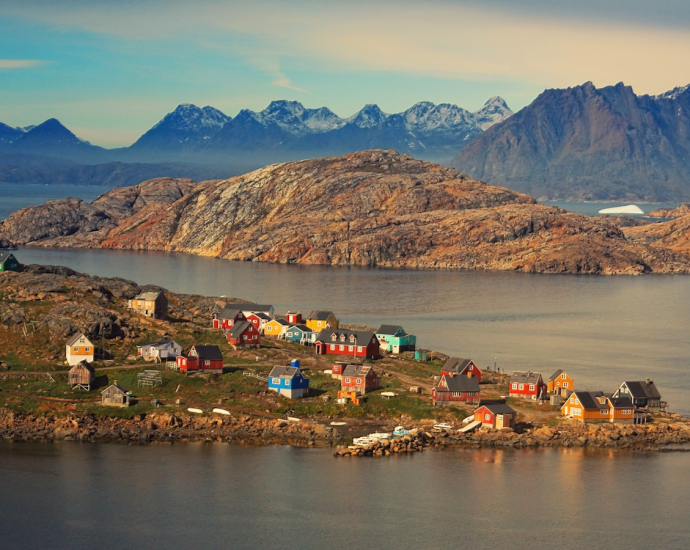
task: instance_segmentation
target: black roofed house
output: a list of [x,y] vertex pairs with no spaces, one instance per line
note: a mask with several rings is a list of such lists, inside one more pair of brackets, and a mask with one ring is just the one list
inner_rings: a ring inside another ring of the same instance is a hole
[[488,427],[498,429],[515,426],[516,415],[516,411],[504,403],[486,403],[474,411],[474,421],[478,421],[482,422],[482,427]]
[[661,401],[661,396],[652,380],[648,379],[644,381],[624,381],[612,396],[617,397],[627,397],[631,399],[634,406],[638,408],[645,408],[650,412],[659,412],[659,410],[667,407],[666,403]]
[[363,395],[371,391],[379,389],[381,385],[381,379],[372,366],[359,364],[349,364],[343,370],[341,380],[341,391],[338,398],[342,397],[342,392],[348,392],[348,394],[353,392],[357,395]]
[[79,388],[90,391],[92,386],[95,382],[95,370],[87,361],[82,360],[71,368],[68,372],[68,383],[72,389]]
[[465,359],[453,357],[450,357],[445,363],[440,374],[456,374],[476,377],[481,384],[482,374],[481,369],[470,359]]
[[375,334],[370,331],[355,331],[343,329],[324,329],[319,332],[315,342],[315,353],[318,355],[348,355],[353,357],[368,358],[378,357],[380,353],[379,348],[379,342]]
[[178,356],[176,360],[179,372],[186,374],[199,371],[209,373],[222,374],[223,366],[223,355],[218,345],[195,345],[190,348],[188,354]]
[[432,389],[432,400],[435,406],[451,405],[457,402],[479,403],[480,393],[479,383],[476,377],[472,377],[450,373],[441,375],[438,385]]
[[130,405],[130,394],[116,382],[115,380],[114,383],[102,391],[102,405],[110,406],[127,407]]
[[133,299],[129,300],[128,307],[134,311],[148,317],[158,319],[166,319],[168,310],[168,299],[162,291],[143,291]]
[[272,319],[275,318],[275,314],[274,307],[269,304],[242,304],[241,307],[246,318],[251,314],[262,313],[266,315]]
[[313,331],[318,332],[324,329],[339,329],[339,321],[335,316],[333,312],[329,310],[312,310],[308,316],[304,324],[305,324]]
[[634,408],[631,400],[627,397],[612,397],[601,391],[574,391],[568,398],[561,407],[561,415],[582,422],[605,421],[620,423],[634,423]]
[[0,251],[0,272],[5,271],[19,271],[19,263],[13,253],[9,252],[4,252]]
[[402,326],[394,325],[381,325],[376,334],[379,341],[381,351],[397,354],[404,351],[415,351],[416,347],[416,336],[411,334],[406,333]]
[[223,329],[227,330],[232,328],[236,322],[242,321],[246,320],[246,316],[241,309],[241,305],[237,304],[227,305],[218,313],[214,315],[213,324],[213,329]]
[[260,333],[256,326],[248,320],[236,322],[234,325],[227,333],[227,341],[235,350],[239,349],[256,347],[257,349],[260,345]]
[[529,371],[525,372],[519,372],[515,371],[511,376],[509,388],[509,395],[513,397],[530,398],[534,400],[539,399],[544,399],[546,392],[547,386],[543,381],[541,374]]

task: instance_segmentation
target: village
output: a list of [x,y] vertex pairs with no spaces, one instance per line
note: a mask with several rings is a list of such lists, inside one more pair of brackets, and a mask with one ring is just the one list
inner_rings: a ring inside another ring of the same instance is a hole
[[[408,333],[402,326],[384,324],[375,330],[365,327],[344,327],[333,311],[315,309],[304,315],[297,310],[278,315],[270,304],[243,303],[215,301],[206,330],[184,347],[170,336],[136,342],[136,351],[119,367],[106,350],[84,332],[75,332],[64,341],[66,381],[71,391],[99,395],[98,404],[103,408],[150,410],[170,409],[196,415],[227,417],[237,413],[241,405],[244,412],[278,417],[284,411],[282,421],[295,423],[319,420],[353,440],[354,445],[365,447],[383,439],[406,436],[422,425],[436,432],[467,434],[478,430],[521,431],[530,426],[563,422],[644,425],[669,409],[652,379],[625,381],[609,391],[578,390],[573,375],[558,369],[547,378],[537,371],[513,372],[509,375],[494,367],[481,368],[474,360],[452,357],[418,347],[416,335]],[[133,314],[155,327],[167,325],[169,302],[164,290],[146,290],[120,304]],[[234,396],[224,395],[218,381],[228,377],[241,378],[244,383]],[[215,388],[213,403],[188,395],[186,379],[196,388]],[[1,257],[3,270],[16,270],[17,259],[10,253]],[[119,373],[117,380],[97,375],[97,367]],[[378,429],[377,419],[391,426],[381,432],[365,433],[373,426]],[[172,374],[178,376],[174,392],[170,383]]]

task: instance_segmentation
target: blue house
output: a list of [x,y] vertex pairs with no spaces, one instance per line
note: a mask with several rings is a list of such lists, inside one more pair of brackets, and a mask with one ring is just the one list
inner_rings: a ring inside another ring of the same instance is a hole
[[415,351],[416,345],[416,335],[406,333],[402,326],[390,325],[381,325],[376,334],[380,345],[380,350],[392,353],[399,353],[405,351]]
[[268,380],[268,389],[275,391],[288,398],[292,399],[304,397],[308,394],[309,383],[309,379],[304,377],[299,367],[298,361],[296,366],[274,366],[269,375]]
[[318,334],[304,324],[298,324],[290,326],[286,331],[285,336],[286,340],[299,343],[305,345],[313,344],[316,340]]

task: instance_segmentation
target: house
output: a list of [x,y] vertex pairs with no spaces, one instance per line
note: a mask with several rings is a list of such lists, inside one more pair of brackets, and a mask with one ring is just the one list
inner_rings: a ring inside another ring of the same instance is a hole
[[232,328],[236,322],[246,320],[246,316],[240,308],[236,305],[231,306],[226,306],[218,313],[214,315],[213,324],[213,329],[219,329],[228,330]]
[[559,369],[550,376],[547,383],[547,393],[557,395],[566,398],[574,391],[574,381],[567,373],[560,369]]
[[76,333],[66,341],[66,357],[68,365],[73,366],[82,361],[93,362],[95,355],[95,347],[83,333]]
[[187,355],[178,356],[176,360],[179,372],[186,373],[201,371],[202,372],[222,374],[223,365],[223,357],[220,348],[216,345],[196,345],[191,347]]
[[341,391],[346,392],[354,392],[361,395],[380,388],[381,384],[381,379],[375,371],[373,367],[362,365],[348,365],[343,371],[341,381]]
[[242,310],[245,316],[245,317],[251,314],[261,313],[267,315],[271,319],[275,319],[275,313],[274,309],[272,305],[264,304],[242,304]]
[[264,335],[276,338],[281,338],[290,326],[290,324],[285,319],[277,318],[266,323],[264,327]]
[[474,421],[482,421],[482,427],[498,429],[515,426],[516,415],[516,411],[504,403],[492,403],[481,405],[474,413]]
[[260,312],[255,313],[251,313],[246,316],[246,320],[250,322],[258,330],[260,334],[264,334],[265,325],[272,320],[267,314]]
[[339,322],[332,311],[318,310],[314,310],[310,312],[305,323],[312,331],[318,332],[324,329],[339,329]]
[[302,344],[303,345],[313,344],[319,334],[312,331],[305,324],[294,324],[287,329],[284,334],[286,340]]
[[338,403],[344,404],[350,402],[355,405],[358,405],[366,399],[364,395],[360,394],[355,391],[348,391],[340,390],[337,395]]
[[634,423],[634,407],[632,401],[627,397],[610,397],[599,391],[574,391],[561,407],[561,415],[584,422],[601,421],[601,420],[619,423]]
[[405,332],[402,326],[390,325],[381,325],[377,331],[376,335],[379,341],[381,351],[396,354],[405,351],[415,351],[416,345],[416,336]]
[[440,374],[453,374],[464,375],[477,378],[477,382],[481,383],[482,375],[481,369],[470,359],[463,359],[454,357],[450,357],[445,363]]
[[478,403],[480,391],[478,379],[475,377],[451,373],[446,373],[441,376],[438,385],[432,389],[432,400],[435,406],[451,405],[458,402]]
[[19,263],[15,257],[12,252],[0,252],[0,272],[5,271],[19,271]]
[[274,391],[290,399],[306,397],[308,393],[309,383],[309,379],[304,377],[299,367],[293,366],[274,366],[268,377],[268,389]]
[[527,372],[513,372],[510,380],[509,391],[509,396],[514,397],[529,398],[535,400],[544,398],[546,391],[546,385],[543,381],[541,374],[529,371]]
[[296,312],[288,311],[285,317],[286,319],[289,323],[294,325],[303,323],[302,315],[300,312]]
[[102,405],[109,406],[128,407],[130,404],[130,394],[116,382],[115,380],[114,383],[101,392],[102,398]]
[[171,339],[164,338],[158,341],[137,346],[137,356],[142,358],[146,361],[153,361],[158,362],[170,360],[174,360],[174,358],[181,354],[182,350],[181,346]]
[[128,302],[128,307],[134,311],[148,317],[158,319],[166,319],[168,310],[168,299],[162,291],[144,291]]
[[90,391],[92,386],[95,382],[96,377],[94,368],[86,361],[82,360],[71,368],[68,372],[68,377],[67,375],[68,383],[72,389],[79,388]]
[[335,362],[331,370],[331,374],[332,378],[337,379],[341,379],[343,370],[350,364],[362,365],[362,363],[350,363],[346,361],[335,361]]
[[330,354],[335,355],[350,355],[354,357],[371,358],[380,356],[378,339],[374,333],[370,331],[355,331],[343,329],[325,329],[320,331],[315,342],[315,353],[318,355]]
[[617,397],[628,397],[636,408],[645,408],[650,412],[657,412],[666,407],[666,403],[661,401],[661,396],[652,380],[648,379],[644,381],[624,381],[612,396]]
[[246,348],[259,347],[261,337],[258,329],[250,322],[246,320],[237,322],[227,333],[227,341],[236,350]]

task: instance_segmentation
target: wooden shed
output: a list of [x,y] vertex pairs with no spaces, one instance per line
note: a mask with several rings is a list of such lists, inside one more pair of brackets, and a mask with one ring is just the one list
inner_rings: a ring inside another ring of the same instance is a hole
[[107,406],[111,406],[128,407],[130,404],[130,397],[127,391],[123,388],[116,381],[102,392],[102,405]]
[[68,382],[72,389],[79,388],[90,391],[92,386],[95,382],[95,370],[86,360],[82,360],[71,368],[68,373]]

